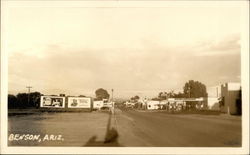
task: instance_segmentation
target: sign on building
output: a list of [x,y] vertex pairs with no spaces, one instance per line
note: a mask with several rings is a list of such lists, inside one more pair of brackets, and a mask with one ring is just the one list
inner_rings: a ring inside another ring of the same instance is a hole
[[68,97],[68,108],[91,108],[91,98],[85,97]]
[[65,97],[51,96],[41,96],[40,108],[41,107],[51,107],[60,108],[64,108],[65,106]]

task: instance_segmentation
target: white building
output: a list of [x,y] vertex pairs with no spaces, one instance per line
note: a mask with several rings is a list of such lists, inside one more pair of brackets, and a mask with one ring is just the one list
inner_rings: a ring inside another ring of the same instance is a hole
[[151,110],[158,109],[159,109],[160,103],[159,101],[148,100],[146,104],[147,104],[147,109]]

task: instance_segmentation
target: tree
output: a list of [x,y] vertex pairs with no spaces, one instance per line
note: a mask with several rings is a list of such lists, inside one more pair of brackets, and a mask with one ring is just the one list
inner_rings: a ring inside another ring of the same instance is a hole
[[33,92],[31,93],[30,94],[30,102],[28,106],[29,107],[39,107],[41,95],[43,95],[39,92]]
[[134,97],[135,100],[139,100],[141,98],[137,95],[135,96]]
[[173,97],[176,98],[185,98],[185,94],[180,92],[177,94],[175,93]]
[[17,99],[15,95],[8,94],[8,109],[16,108],[18,107],[17,103],[18,105]]
[[173,90],[171,90],[168,94],[167,92],[167,96],[171,98],[175,97],[175,94]]
[[19,108],[23,108],[28,107],[28,94],[26,93],[18,93],[17,96],[17,101],[19,105]]
[[137,95],[132,97],[129,99],[133,102],[139,102],[137,101],[141,98]]
[[168,93],[166,92],[160,92],[158,95],[159,100],[166,100],[168,97]]
[[184,96],[187,97],[197,98],[198,97],[207,97],[208,94],[207,93],[206,86],[200,82],[199,81],[189,80],[190,81],[186,82],[184,87],[183,88]]
[[159,101],[161,100],[157,97],[152,98],[153,101]]
[[159,101],[168,99],[169,98],[176,98],[181,96],[181,95],[180,91],[179,94],[174,93],[174,91],[172,90],[168,92],[161,92],[158,94],[158,98],[154,98],[155,100],[159,100]]
[[[39,107],[40,102],[40,98],[42,94],[39,92],[33,92],[29,94],[25,93],[18,93],[17,96],[11,95],[9,93],[8,98],[8,108],[30,108]],[[28,100],[28,95],[30,98],[29,103]]]
[[107,90],[103,89],[104,88],[100,88],[95,91],[96,97],[98,100],[109,99],[110,95],[108,94]]

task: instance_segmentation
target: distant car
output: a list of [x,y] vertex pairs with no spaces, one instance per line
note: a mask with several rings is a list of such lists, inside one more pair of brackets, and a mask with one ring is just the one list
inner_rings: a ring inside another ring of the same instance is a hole
[[109,110],[111,108],[107,107],[101,107],[101,110]]
[[129,108],[133,108],[133,106],[134,105],[130,104],[125,107]]

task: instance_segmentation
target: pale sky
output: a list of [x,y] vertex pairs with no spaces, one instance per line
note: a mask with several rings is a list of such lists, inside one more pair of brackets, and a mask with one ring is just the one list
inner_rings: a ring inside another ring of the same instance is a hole
[[8,76],[9,93],[27,92],[26,86],[31,85],[33,91],[38,91],[44,94],[53,94],[66,93],[66,95],[87,95],[94,96],[95,89],[102,88],[107,89],[111,94],[111,89],[114,88],[114,97],[129,97],[136,95],[151,97],[156,96],[161,91],[181,91],[185,83],[189,80],[197,80],[203,83],[209,88],[227,82],[240,82],[241,77],[240,64],[240,36],[241,29],[240,8],[228,7],[207,7],[199,8],[195,7],[149,8],[77,8],[42,7],[29,8],[20,7],[9,9],[8,26],[5,31],[7,35],[7,48],[9,69]]

